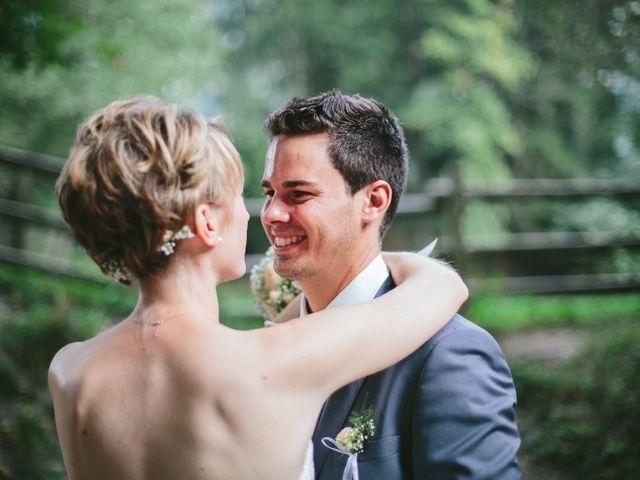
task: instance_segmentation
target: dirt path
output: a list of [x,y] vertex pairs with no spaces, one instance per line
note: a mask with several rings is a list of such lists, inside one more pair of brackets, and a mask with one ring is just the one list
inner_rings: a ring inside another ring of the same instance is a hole
[[584,345],[587,339],[586,333],[580,331],[566,328],[548,328],[523,331],[500,335],[497,339],[508,360],[524,360],[550,362],[562,362],[574,356]]
[[[570,359],[580,351],[588,339],[586,333],[578,330],[566,328],[547,328],[515,332],[496,336],[497,340],[504,352],[507,359],[510,363],[516,360],[522,360],[547,364],[559,363]],[[522,469],[522,480],[568,480],[564,476],[546,466],[540,466],[521,453],[518,458]]]

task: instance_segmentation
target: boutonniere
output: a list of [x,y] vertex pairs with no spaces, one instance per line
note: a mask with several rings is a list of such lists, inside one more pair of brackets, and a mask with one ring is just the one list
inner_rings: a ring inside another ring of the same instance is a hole
[[348,420],[353,426],[343,428],[334,439],[342,448],[352,454],[362,453],[366,442],[375,434],[375,427],[373,419],[374,411],[372,405],[362,412],[352,414]]
[[292,279],[278,275],[273,268],[273,263],[275,254],[271,246],[266,252],[264,257],[252,268],[250,276],[250,285],[259,307],[265,319],[265,326],[272,324],[273,319],[301,292],[299,285]]
[[358,454],[363,453],[366,447],[366,443],[375,433],[375,425],[373,420],[374,410],[372,406],[370,406],[362,411],[351,415],[348,420],[353,426],[343,428],[334,439],[330,437],[324,437],[321,441],[324,446],[338,453],[345,454],[349,456],[343,475],[343,480],[358,480],[358,473],[357,460]]

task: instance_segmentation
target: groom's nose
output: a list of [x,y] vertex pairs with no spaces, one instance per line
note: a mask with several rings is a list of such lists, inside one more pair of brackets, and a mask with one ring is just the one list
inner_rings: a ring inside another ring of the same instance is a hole
[[289,211],[287,205],[275,196],[266,200],[261,213],[263,223],[270,224],[279,222],[284,223],[288,222],[290,218]]

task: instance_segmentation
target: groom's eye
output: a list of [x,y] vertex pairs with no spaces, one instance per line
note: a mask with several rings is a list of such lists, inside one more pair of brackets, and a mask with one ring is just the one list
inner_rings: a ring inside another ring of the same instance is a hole
[[264,191],[263,189],[263,194],[268,197],[272,197],[274,193],[274,191],[269,189],[265,189]]
[[312,193],[306,191],[296,190],[291,193],[292,198],[296,200],[305,199],[303,198],[308,197],[312,195]]

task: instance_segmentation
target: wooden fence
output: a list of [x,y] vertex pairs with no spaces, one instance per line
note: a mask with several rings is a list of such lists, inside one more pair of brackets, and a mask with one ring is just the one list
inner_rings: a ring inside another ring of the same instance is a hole
[[[597,197],[612,197],[640,209],[640,182],[633,179],[520,179],[488,186],[465,187],[455,178],[436,178],[426,183],[423,192],[406,194],[401,200],[397,217],[385,241],[387,249],[417,249],[435,237],[440,238],[436,254],[452,261],[467,279],[473,290],[519,293],[550,293],[640,290],[640,273],[632,271],[620,272],[605,269],[612,252],[640,253],[640,235],[622,231],[559,232],[555,231],[515,232],[492,235],[463,235],[462,225],[466,207],[481,200],[486,205],[509,205],[527,216],[527,207],[536,202],[581,202]],[[99,282],[105,281],[73,243],[56,207],[53,191],[53,185],[63,163],[62,159],[0,146],[0,269],[2,263],[26,266],[57,274]],[[262,199],[247,199],[246,204],[251,215],[250,232],[255,239],[250,243],[247,263],[249,267],[255,263],[267,245],[258,225]]]

